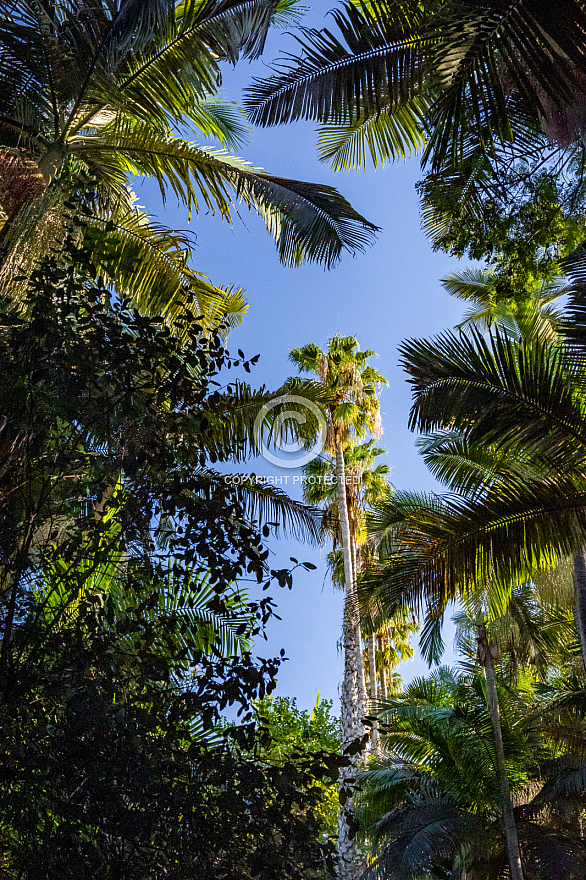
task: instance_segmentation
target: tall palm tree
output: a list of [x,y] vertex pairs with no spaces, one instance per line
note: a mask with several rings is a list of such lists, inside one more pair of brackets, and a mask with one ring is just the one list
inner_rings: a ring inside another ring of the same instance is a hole
[[489,153],[504,144],[516,143],[521,147],[544,131],[562,147],[577,140],[585,129],[586,12],[580,0],[562,0],[553,8],[538,0],[477,3],[473,0],[409,2],[398,0],[347,0],[331,13],[337,29],[305,30],[300,38],[300,54],[277,63],[270,78],[254,81],[245,104],[256,124],[272,125],[301,118],[314,119],[321,123],[320,155],[337,169],[361,167],[367,154],[383,165],[425,145],[424,159],[432,158],[433,167],[461,162],[476,146]]
[[[354,583],[373,550],[366,544],[365,509],[370,504],[382,501],[390,490],[387,482],[388,466],[384,464],[375,465],[375,459],[385,450],[374,447],[374,438],[362,443],[349,445],[344,451],[344,459],[347,482],[345,487],[352,545],[351,557]],[[333,550],[328,556],[328,562],[334,586],[345,590],[343,551],[338,550],[341,540],[341,534],[335,475],[335,457],[325,456],[311,460],[304,467],[304,500],[312,506],[327,504],[322,523],[324,530],[330,534],[333,540]],[[369,659],[369,695],[372,708],[377,698],[377,666],[375,662],[377,629],[370,626],[367,635],[367,655]],[[367,706],[363,656],[360,650],[359,683],[360,703],[363,708]],[[373,728],[373,747],[377,742],[376,728]]]
[[[464,674],[442,667],[426,679],[416,679],[395,699],[388,701],[380,715],[387,755],[363,776],[359,812],[363,833],[374,847],[375,858],[366,876],[378,880],[436,880],[447,877],[499,880],[510,876],[500,815],[494,743],[490,731],[484,679],[476,669]],[[561,752],[549,737],[544,721],[546,705],[536,700],[530,687],[523,692],[510,692],[497,677],[495,681],[502,710],[504,756],[515,798],[515,812],[528,875],[551,880],[561,876],[578,880],[585,870],[586,852],[578,825],[571,819],[585,804],[584,777],[578,768],[584,766],[583,755]]]
[[353,543],[346,489],[348,485],[344,452],[355,440],[363,437],[367,431],[377,433],[380,422],[380,414],[377,385],[386,381],[368,362],[375,353],[369,350],[360,352],[356,338],[336,335],[329,340],[327,349],[323,352],[314,342],[290,351],[290,359],[302,372],[316,374],[331,398],[325,409],[327,428],[324,449],[335,458],[338,514],[344,565],[345,592],[343,626],[344,670],[341,699],[342,746],[353,754],[353,764],[340,774],[341,804],[338,838],[338,867],[341,880],[356,880],[363,870],[362,859],[354,843],[350,817],[353,783],[357,758],[356,742],[363,740],[364,730],[362,720],[365,708],[361,700],[359,674],[362,648],[356,596],[355,567],[353,559]]
[[[362,603],[360,622],[362,634],[367,643],[364,653],[365,681],[367,678],[371,710],[376,711],[379,700],[385,701],[390,695],[400,691],[401,678],[392,671],[403,661],[413,657],[413,649],[411,643],[411,635],[419,629],[410,609],[404,606],[396,606],[389,612],[373,600]],[[371,534],[358,548],[357,559],[357,574],[359,578],[377,558],[377,543]],[[343,551],[337,549],[328,554],[328,568],[335,586],[344,589]],[[378,724],[375,719],[372,734],[373,747],[376,751],[379,745]]]
[[[362,248],[375,230],[332,188],[268,175],[224,150],[241,144],[247,123],[238,108],[217,95],[221,63],[259,57],[270,26],[289,22],[297,13],[293,0],[119,0],[13,0],[0,14],[0,187],[2,251],[10,269],[19,266],[27,252],[37,253],[61,240],[72,213],[93,229],[95,257],[103,273],[137,298],[150,313],[192,293],[212,301],[220,313],[223,294],[187,266],[185,238],[155,225],[136,207],[129,185],[135,175],[155,178],[164,198],[172,192],[194,212],[204,208],[230,220],[239,202],[261,214],[285,264],[296,265],[307,259],[332,264],[344,249]],[[163,303],[148,298],[154,271],[165,276]],[[221,149],[188,141],[185,130],[220,141]]]

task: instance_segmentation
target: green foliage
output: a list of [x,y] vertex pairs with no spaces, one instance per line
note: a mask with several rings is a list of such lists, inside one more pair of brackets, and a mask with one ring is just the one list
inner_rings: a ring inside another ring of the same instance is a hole
[[[18,0],[0,12],[0,254],[4,287],[14,295],[21,293],[12,276],[30,273],[37,259],[62,245],[68,213],[83,214],[99,243],[94,260],[105,279],[152,317],[166,312],[171,325],[184,300],[197,296],[210,326],[228,315],[236,322],[243,308],[242,293],[219,289],[189,267],[191,244],[183,233],[162,227],[137,208],[130,186],[135,175],[152,177],[158,184],[164,201],[171,193],[184,202],[190,213],[207,210],[231,222],[241,204],[261,215],[284,263],[297,266],[306,260],[334,264],[344,251],[361,250],[372,241],[376,228],[356,212],[334,188],[265,174],[226,150],[241,145],[250,127],[240,107],[218,95],[222,64],[260,56],[270,27],[296,20],[299,12],[293,0],[208,0],[86,3],[63,0],[47,5]],[[190,140],[190,133],[219,142],[220,147]],[[160,275],[161,283],[153,299],[153,277]]]
[[532,581],[513,587],[506,612],[492,615],[489,603],[490,590],[477,589],[460,598],[461,607],[455,615],[456,633],[454,644],[460,655],[472,662],[478,659],[478,626],[481,621],[485,628],[502,676],[511,688],[523,689],[528,680],[542,683],[568,673],[571,669],[578,671],[581,663],[574,619],[574,592],[572,580],[571,561],[568,559],[556,569],[537,574]]
[[561,312],[552,304],[570,290],[566,286],[554,283],[539,283],[533,288],[529,279],[525,278],[523,289],[515,289],[513,285],[506,283],[510,276],[499,267],[498,271],[469,268],[452,274],[443,279],[442,283],[447,292],[471,304],[462,321],[457,327],[473,326],[483,330],[493,327],[512,337],[529,339],[533,336],[555,339],[561,325]]
[[[493,737],[486,701],[484,677],[475,670],[464,674],[442,667],[426,679],[416,679],[401,694],[381,708],[380,723],[386,755],[363,776],[360,815],[363,835],[375,845],[375,859],[366,876],[384,880],[391,877],[403,880],[457,876],[498,879],[509,875],[501,820]],[[544,725],[549,709],[528,681],[526,687],[512,692],[499,682],[498,689],[507,773],[515,801],[515,815],[527,877],[551,880],[561,876],[578,879],[583,873],[586,860],[580,821],[586,794],[583,755],[560,751],[548,738]],[[584,704],[582,699],[579,716],[583,718]]]
[[[211,333],[197,322],[197,304],[187,303],[177,317],[180,333],[173,333],[162,319],[149,320],[105,289],[87,253],[68,242],[59,260],[47,259],[35,273],[23,308],[2,302],[0,403],[4,416],[0,447],[0,613],[3,635],[0,662],[0,781],[0,831],[4,877],[24,880],[115,876],[147,880],[163,871],[168,878],[212,880],[298,880],[331,876],[331,844],[320,835],[323,780],[337,775],[342,759],[330,753],[278,767],[256,759],[252,703],[272,692],[281,658],[255,660],[250,648],[273,614],[273,599],[251,600],[240,586],[241,579],[291,585],[291,571],[269,569],[261,537],[278,521],[315,531],[314,513],[265,486],[260,500],[247,486],[233,486],[209,465],[241,458],[252,445],[252,423],[266,396],[239,384],[218,391],[218,372],[243,360],[230,358],[218,333]],[[215,427],[245,400],[249,411],[221,444]],[[238,711],[239,724],[225,737],[215,727],[226,710]],[[259,396],[255,413],[248,405]]]
[[[255,704],[256,715],[262,734],[256,753],[259,759],[277,767],[283,767],[292,761],[318,759],[320,754],[337,753],[341,747],[340,721],[332,714],[332,702],[319,699],[319,694],[313,712],[297,708],[296,698],[278,697],[267,697]],[[320,800],[315,810],[315,814],[319,822],[320,838],[335,839],[339,806],[338,800],[337,777],[315,783],[320,792]]]
[[[195,561],[213,559],[212,580],[234,581],[247,564],[260,575],[264,560],[261,549],[228,562],[222,551],[223,541],[240,535],[253,538],[252,516],[279,513],[279,520],[297,530],[316,531],[312,512],[265,486],[260,496],[228,483],[208,463],[241,458],[243,446],[251,452],[254,419],[264,400],[262,393],[256,410],[247,409],[248,421],[240,419],[240,433],[228,436],[223,447],[217,444],[215,425],[225,417],[226,405],[233,413],[245,386],[227,386],[227,397],[215,389],[215,374],[231,361],[217,335],[208,336],[197,322],[194,305],[187,305],[178,321],[179,335],[172,333],[162,320],[149,322],[124,303],[110,301],[110,294],[92,276],[93,268],[82,251],[73,251],[68,265],[49,261],[35,276],[26,315],[5,309],[3,346],[0,353],[7,382],[0,390],[5,417],[0,515],[4,529],[1,551],[5,564],[15,565],[15,547],[25,569],[58,559],[62,547],[77,546],[81,560],[106,529],[103,516],[109,503],[117,508],[107,530],[123,548],[142,542],[147,551],[165,559],[169,551],[191,567]],[[169,544],[158,547],[156,540],[169,534]]]
[[583,183],[584,157],[581,147],[572,148],[559,155],[544,143],[523,159],[512,161],[509,155],[497,156],[490,160],[475,152],[456,168],[448,165],[429,174],[417,185],[422,203],[423,227],[434,247],[460,257],[465,255],[474,260],[488,260],[498,274],[501,298],[521,298],[539,281],[550,283],[560,274],[559,260],[574,250],[586,236],[584,221],[586,195]]
[[[152,638],[159,635],[161,623],[144,618],[144,603],[113,621],[95,596],[86,598],[74,625],[51,631],[37,621],[33,650],[27,649],[1,678],[0,721],[3,733],[0,749],[2,869],[5,878],[89,878],[119,876],[135,880],[147,880],[161,871],[178,880],[272,880],[276,875],[287,880],[330,876],[328,843],[319,840],[321,796],[312,767],[289,763],[285,769],[243,755],[230,736],[216,738],[217,745],[204,744],[196,722],[203,717],[217,718],[219,709],[234,700],[246,708],[274,677],[275,667],[270,663],[258,668],[249,661],[210,661],[201,655],[196,677],[182,677],[176,658],[153,649]],[[247,725],[232,732],[252,747],[255,737],[254,726]],[[141,644],[138,654],[128,653],[129,634]]]
[[322,154],[338,167],[360,167],[367,152],[383,164],[425,144],[424,161],[430,160],[435,171],[444,164],[458,167],[476,150],[491,156],[505,145],[513,144],[518,151],[528,153],[543,130],[562,147],[577,141],[584,129],[584,96],[585,14],[580,0],[561,0],[554,9],[537,0],[521,3],[438,2],[434,0],[348,0],[331,14],[337,30],[306,30],[300,38],[300,52],[275,63],[271,77],[252,83],[245,104],[256,124],[272,125],[301,118],[316,119],[326,127],[321,136]]
[[[389,599],[394,590],[392,580],[404,601],[424,597],[430,608],[439,610],[473,585],[488,584],[492,592],[491,605],[503,613],[513,584],[524,582],[537,570],[554,566],[583,543],[582,429],[583,413],[581,361],[576,347],[534,339],[518,342],[495,331],[487,339],[472,330],[458,335],[445,333],[438,341],[406,343],[403,348],[416,392],[411,424],[430,434],[425,457],[459,495],[425,497],[412,493],[398,493],[380,508],[375,528],[382,533],[396,534],[402,546],[389,570]],[[581,302],[581,296],[575,288],[575,301]]]

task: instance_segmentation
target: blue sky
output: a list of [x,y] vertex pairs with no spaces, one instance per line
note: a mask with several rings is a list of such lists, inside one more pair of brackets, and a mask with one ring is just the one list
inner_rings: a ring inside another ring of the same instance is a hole
[[[248,358],[260,353],[260,359],[249,380],[254,384],[277,388],[293,371],[288,361],[288,350],[314,340],[323,348],[336,332],[357,337],[362,348],[372,349],[379,354],[373,365],[390,381],[380,397],[384,432],[378,444],[386,449],[393,484],[401,489],[433,490],[438,488],[415,449],[416,438],[407,428],[411,392],[398,362],[397,346],[404,338],[430,336],[455,325],[461,318],[464,305],[443,291],[439,279],[464,266],[458,260],[433,252],[421,230],[415,184],[422,175],[417,157],[378,171],[333,173],[317,159],[313,126],[304,122],[273,129],[252,131],[250,143],[239,152],[258,167],[282,176],[328,183],[338,188],[357,210],[381,228],[377,243],[364,254],[346,255],[335,269],[327,271],[314,264],[291,270],[280,265],[273,242],[260,218],[243,210],[242,219],[231,227],[217,216],[201,215],[188,221],[187,212],[171,198],[164,209],[153,182],[137,183],[139,202],[171,227],[193,230],[198,238],[193,265],[220,286],[244,286],[250,307],[241,326],[230,335],[229,348],[242,348]],[[342,603],[325,576],[326,547],[322,551],[288,541],[271,541],[274,565],[284,568],[291,556],[316,563],[318,571],[296,573],[292,592],[272,589],[283,621],[271,624],[268,644],[257,646],[260,656],[271,656],[284,646],[288,659],[279,676],[278,693],[297,697],[301,706],[310,708],[318,695],[336,701],[343,663],[336,646],[341,634]],[[259,76],[268,70],[260,62],[228,71],[221,91],[237,99],[252,73]],[[265,56],[268,61],[282,48],[293,51],[292,36],[281,35],[273,40]],[[408,680],[426,668],[418,658],[398,670]],[[307,19],[312,24],[319,24],[321,13],[319,4]],[[278,473],[255,462],[249,470]],[[282,471],[291,477],[296,471]]]

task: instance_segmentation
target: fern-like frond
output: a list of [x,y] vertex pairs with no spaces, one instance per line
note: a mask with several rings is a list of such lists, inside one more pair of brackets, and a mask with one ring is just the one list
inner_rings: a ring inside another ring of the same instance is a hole
[[335,171],[359,170],[365,167],[370,159],[375,169],[382,168],[400,158],[404,159],[424,146],[426,141],[424,131],[425,115],[431,103],[422,95],[396,107],[387,106],[378,113],[367,115],[346,126],[323,125],[319,130],[317,144],[320,161],[326,163]]

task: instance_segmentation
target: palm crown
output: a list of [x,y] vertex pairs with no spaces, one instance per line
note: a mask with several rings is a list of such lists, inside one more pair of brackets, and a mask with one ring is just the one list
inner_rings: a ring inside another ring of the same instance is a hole
[[[260,213],[276,242],[282,262],[295,265],[307,259],[332,264],[345,248],[353,251],[366,245],[374,230],[333,188],[266,175],[223,149],[241,144],[247,125],[239,107],[218,97],[219,62],[258,57],[271,24],[288,21],[296,12],[293,0],[184,0],[124,0],[36,2],[17,0],[0,14],[0,154],[3,247],[17,244],[34,218],[38,242],[43,221],[49,238],[60,240],[64,205],[90,191],[85,219],[119,242],[114,255],[103,255],[102,266],[141,296],[152,284],[153,268],[166,270],[169,296],[175,280],[177,294],[190,287],[212,296],[213,287],[186,266],[184,237],[167,238],[135,207],[129,185],[133,175],[154,177],[164,198],[172,191],[194,212],[204,208],[230,220],[238,201]],[[188,141],[185,130],[220,141],[220,149]],[[138,277],[136,269],[149,254],[151,275]]]
[[[496,329],[484,336],[476,330],[443,334],[435,340],[409,341],[402,346],[403,363],[411,377],[414,393],[411,426],[423,432],[422,450],[431,470],[455,493],[440,497],[407,492],[394,494],[373,516],[372,527],[378,533],[395,535],[401,550],[389,556],[389,569],[376,575],[388,601],[425,601],[431,618],[441,616],[447,603],[477,586],[487,586],[490,606],[497,615],[505,610],[514,584],[524,583],[540,570],[552,568],[576,552],[581,559],[586,526],[584,366],[585,324],[584,258],[579,251],[565,266],[573,282],[560,336],[518,338]],[[579,578],[576,584],[576,624],[585,653],[584,587]]]
[[336,446],[341,443],[343,447],[349,445],[354,435],[361,439],[368,430],[374,433],[380,428],[380,412],[376,386],[387,381],[367,362],[375,353],[369,349],[361,353],[355,337],[343,337],[338,335],[329,340],[327,352],[323,352],[315,343],[291,350],[289,358],[302,371],[316,374],[331,395],[332,401],[326,406],[327,426],[328,430],[324,449],[334,453]]
[[303,31],[300,54],[278,63],[271,78],[255,81],[246,100],[254,121],[267,126],[300,118],[316,119],[324,125],[320,135],[320,154],[336,168],[361,167],[367,154],[383,164],[423,146],[437,168],[443,161],[460,162],[475,144],[490,149],[544,130],[562,146],[575,140],[584,129],[584,77],[586,12],[579,0],[562,0],[553,7],[538,0],[499,2],[456,2],[380,0],[348,0],[331,13],[338,32],[327,29]]

